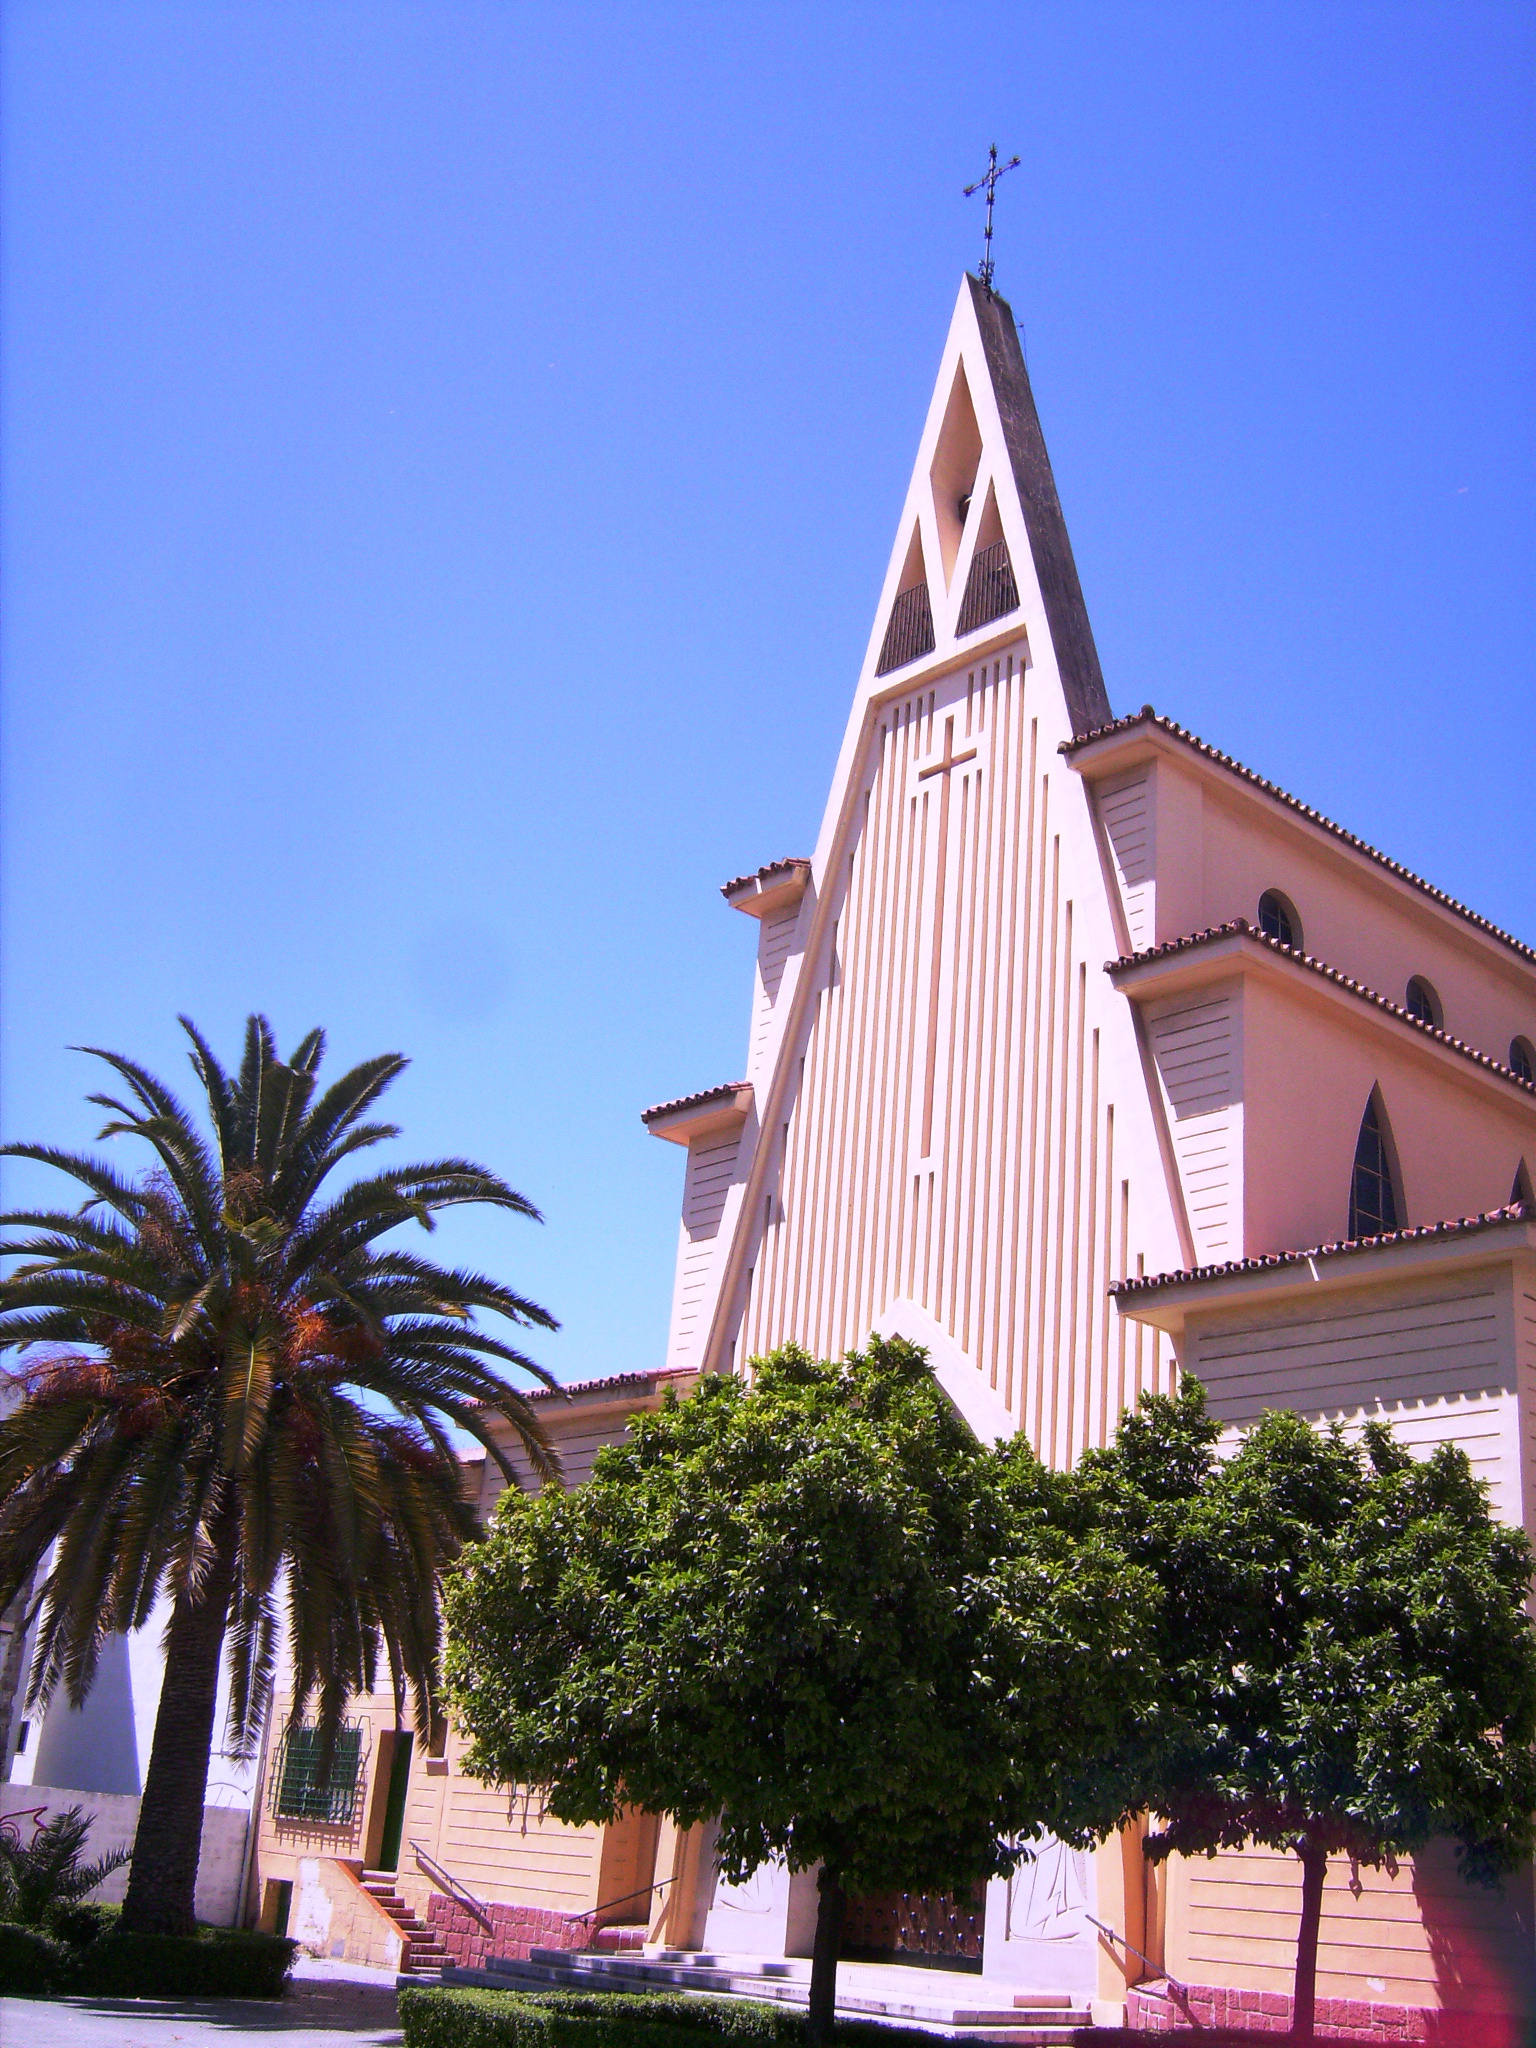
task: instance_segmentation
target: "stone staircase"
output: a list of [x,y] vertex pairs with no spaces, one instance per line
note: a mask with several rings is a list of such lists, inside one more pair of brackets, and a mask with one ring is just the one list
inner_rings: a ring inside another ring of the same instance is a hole
[[448,1953],[438,1937],[413,1911],[396,1890],[395,1872],[363,1870],[359,1881],[361,1887],[396,1924],[402,1935],[400,1975],[409,1979],[437,1978],[449,1960]]
[[[838,2015],[921,2030],[943,2040],[1001,2043],[1007,2048],[1067,2048],[1077,2029],[1090,2024],[1090,2013],[1066,1992],[1030,1991],[988,1982],[978,1975],[902,1965],[843,1963],[838,1970]],[[526,1960],[493,1957],[480,1969],[445,1968],[442,1982],[504,1989],[557,1987],[615,1991],[667,1989],[806,2005],[809,1994],[810,1961],[667,1949],[642,1955],[535,1949]]]

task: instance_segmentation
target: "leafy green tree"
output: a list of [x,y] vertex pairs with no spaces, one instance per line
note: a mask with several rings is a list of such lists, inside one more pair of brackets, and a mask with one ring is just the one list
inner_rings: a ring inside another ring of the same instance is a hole
[[92,1824],[78,1805],[53,1815],[24,1846],[14,1828],[0,1828],[0,1919],[37,1927],[46,1924],[57,1908],[75,1905],[129,1860],[129,1851],[121,1848],[89,1863],[81,1860]]
[[1154,1635],[1161,1671],[1158,1697],[1121,1760],[1120,1803],[1162,1817],[1146,1848],[1154,1858],[1256,1844],[1297,1854],[1303,1877],[1294,1995],[1294,2032],[1313,2030],[1321,1898],[1330,1853],[1376,1868],[1446,1835],[1468,1882],[1493,1885],[1531,1854],[1536,1803],[1536,1642],[1524,1607],[1532,1561],[1524,1534],[1497,1523],[1462,1451],[1449,1445],[1416,1462],[1381,1424],[1368,1424],[1358,1445],[1287,1412],[1267,1413],[1223,1463],[1199,1383],[1186,1379],[1178,1399],[1155,1397],[1123,1421],[1114,1447],[1085,1459],[1081,1475],[1116,1540],[1160,1579],[1165,1595]]
[[798,1871],[821,1865],[810,2005],[811,2039],[829,2039],[847,1894],[895,1888],[961,1891],[1016,1860],[1008,1841],[1060,1824],[1066,1790],[1092,1758],[1111,1754],[1142,1689],[1138,1643],[1149,1625],[1154,1588],[1098,1535],[1074,1531],[1072,1482],[1041,1467],[1024,1447],[983,1451],[952,1412],[918,1349],[874,1338],[866,1352],[829,1365],[790,1347],[752,1365],[752,1378],[709,1377],[692,1397],[637,1420],[625,1444],[602,1451],[585,1487],[504,1498],[488,1539],[463,1558],[448,1587],[448,1685],[456,1714],[473,1739],[465,1767],[489,1782],[540,1786],[561,1820],[609,1823],[624,1806],[673,1815],[682,1826],[718,1818],[718,1863],[736,1881],[776,1856]]
[[86,1190],[80,1208],[7,1215],[14,1267],[0,1286],[0,1350],[20,1350],[20,1403],[0,1424],[0,1608],[47,1563],[30,1703],[38,1710],[60,1685],[75,1704],[85,1697],[106,1635],[143,1626],[163,1590],[171,1599],[166,1665],[122,1925],[142,1932],[189,1932],[221,1659],[228,1648],[233,1742],[249,1752],[268,1692],[281,1625],[291,1648],[297,1709],[313,1700],[328,1742],[350,1694],[373,1687],[382,1654],[399,1700],[409,1687],[419,1727],[436,1711],[440,1572],[477,1530],[449,1429],[469,1430],[507,1470],[493,1427],[507,1423],[541,1472],[555,1469],[534,1412],[501,1368],[548,1374],[474,1319],[483,1310],[514,1324],[555,1327],[546,1311],[492,1279],[428,1262],[390,1237],[454,1204],[487,1204],[536,1218],[532,1205],[486,1169],[456,1158],[390,1168],[337,1187],[332,1176],[350,1158],[399,1134],[371,1111],[407,1062],[394,1053],[368,1060],[319,1091],[323,1035],[312,1031],[283,1062],[264,1018],[250,1018],[239,1072],[229,1075],[185,1018],[210,1130],[206,1134],[163,1084],[125,1057],[100,1051],[127,1096],[92,1095],[110,1116],[101,1136],[138,1138],[156,1155],[150,1172],[127,1179],[104,1161],[27,1143],[3,1149],[61,1170]]

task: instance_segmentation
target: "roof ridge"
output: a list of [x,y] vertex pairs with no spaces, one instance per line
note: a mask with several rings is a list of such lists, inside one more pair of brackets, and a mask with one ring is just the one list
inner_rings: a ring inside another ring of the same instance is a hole
[[1300,1250],[1287,1250],[1201,1267],[1176,1269],[1159,1275],[1132,1276],[1112,1284],[1107,1292],[1116,1296],[1152,1291],[1169,1286],[1194,1284],[1210,1279],[1303,1264],[1316,1259],[1369,1250],[1404,1242],[1428,1240],[1475,1232],[1521,1221],[1536,1221],[1536,1204],[1512,1203],[1468,1217],[1406,1228],[1365,1238],[1337,1240]]
[[1151,723],[1220,766],[1232,772],[1360,852],[1535,965],[1536,947],[1529,945],[1303,801],[1146,704],[1141,710],[1108,722],[1060,744],[1058,752],[1066,757],[1098,740],[1143,723]]
[[1525,1079],[1504,1063],[1471,1044],[1414,1015],[1402,1005],[1312,955],[1286,945],[1242,916],[1105,963],[1106,971],[1112,974],[1231,936],[1248,936],[1271,950],[1382,1009],[1438,1042],[1536,1096],[1536,1082]]
[[652,1105],[640,1112],[642,1121],[676,1110],[700,1105],[713,1098],[724,1097],[751,1085],[747,1080],[735,1080],[713,1086],[678,1098]]

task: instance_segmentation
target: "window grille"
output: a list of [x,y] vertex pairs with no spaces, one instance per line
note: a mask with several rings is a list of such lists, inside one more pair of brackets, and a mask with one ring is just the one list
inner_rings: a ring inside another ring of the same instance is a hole
[[363,1732],[360,1724],[343,1724],[336,1733],[331,1749],[328,1770],[322,1771],[325,1755],[322,1732],[317,1726],[290,1722],[284,1732],[274,1772],[271,1811],[275,1819],[295,1819],[328,1826],[349,1826],[356,1817],[360,1788]]
[[935,642],[929,589],[926,580],[899,593],[894,599],[876,672],[880,676],[907,664],[934,650]]
[[965,635],[1017,609],[1020,599],[1006,542],[1000,540],[990,546],[978,549],[973,559],[958,619],[957,635]]
[[1441,1028],[1443,1014],[1438,997],[1432,986],[1423,976],[1413,976],[1407,984],[1405,1006],[1411,1016],[1423,1023],[1437,1029]]
[[1258,907],[1260,928],[1268,936],[1288,948],[1299,949],[1298,929],[1294,914],[1287,900],[1276,891],[1269,890],[1261,894]]
[[1358,1138],[1351,1183],[1348,1236],[1352,1240],[1394,1232],[1401,1227],[1384,1121],[1374,1091],[1365,1110]]

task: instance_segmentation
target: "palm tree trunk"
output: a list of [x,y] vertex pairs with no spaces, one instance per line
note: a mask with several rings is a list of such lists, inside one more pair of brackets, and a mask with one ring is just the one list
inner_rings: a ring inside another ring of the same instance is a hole
[[124,1931],[184,1935],[196,1931],[194,1900],[221,1659],[233,1578],[233,1560],[225,1543],[217,1545],[221,1554],[195,1595],[178,1596],[166,1636],[165,1672],[120,1925]]
[[1304,1837],[1296,1846],[1303,1868],[1302,1910],[1298,1935],[1293,2006],[1293,2036],[1303,2040],[1312,2038],[1315,2022],[1317,1958],[1322,1899],[1327,1863],[1327,1851],[1321,1844]]
[[809,2048],[828,2048],[832,2040],[836,1993],[836,1977],[848,1897],[837,1873],[824,1864],[818,1879],[818,1917],[814,1936],[806,2038]]

